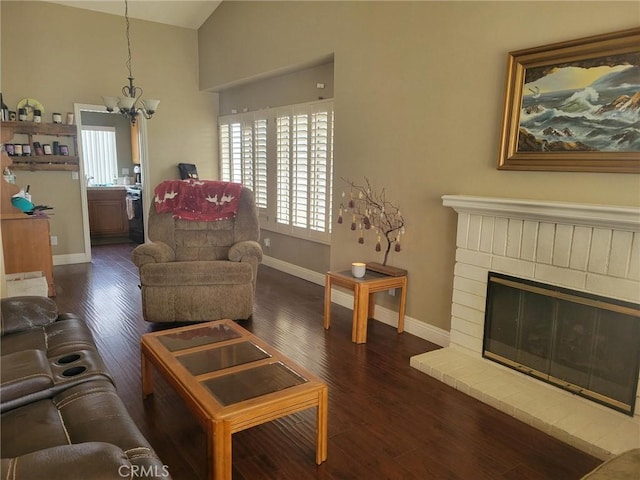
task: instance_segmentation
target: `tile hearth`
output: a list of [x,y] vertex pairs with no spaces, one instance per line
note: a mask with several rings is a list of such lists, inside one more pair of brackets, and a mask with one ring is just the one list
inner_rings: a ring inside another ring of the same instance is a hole
[[411,366],[475,398],[583,451],[604,460],[635,446],[640,446],[640,425],[630,417],[518,373],[482,358],[476,358],[453,347],[446,348],[424,353],[411,358]]

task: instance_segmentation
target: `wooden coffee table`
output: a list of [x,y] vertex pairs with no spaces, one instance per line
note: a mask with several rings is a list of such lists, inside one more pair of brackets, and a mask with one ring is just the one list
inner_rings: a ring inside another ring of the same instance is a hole
[[217,480],[232,479],[232,434],[308,408],[317,407],[317,430],[316,463],[320,464],[327,459],[327,431],[328,387],[322,380],[299,366],[231,320],[222,320],[145,334],[141,340],[142,368],[142,388],[144,398],[153,393],[152,366],[168,380],[206,430],[208,443],[209,478]]

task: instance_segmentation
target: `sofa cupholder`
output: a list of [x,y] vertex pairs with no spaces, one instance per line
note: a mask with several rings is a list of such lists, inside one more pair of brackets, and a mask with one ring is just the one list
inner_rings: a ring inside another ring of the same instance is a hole
[[66,369],[62,372],[62,376],[67,377],[71,377],[76,376],[83,373],[87,370],[87,366],[76,366],[74,367],[68,368]]
[[81,354],[73,353],[75,354],[71,354],[61,357],[55,362],[61,365],[65,365],[76,361],[81,358]]

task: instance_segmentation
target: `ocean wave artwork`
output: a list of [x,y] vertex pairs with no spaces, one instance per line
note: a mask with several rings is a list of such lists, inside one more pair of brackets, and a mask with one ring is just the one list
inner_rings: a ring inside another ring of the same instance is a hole
[[586,67],[577,63],[552,69],[545,67],[544,74],[527,76],[522,91],[522,103],[519,116],[519,126],[517,152],[565,151],[640,152],[640,64],[618,64],[614,62],[604,65]]

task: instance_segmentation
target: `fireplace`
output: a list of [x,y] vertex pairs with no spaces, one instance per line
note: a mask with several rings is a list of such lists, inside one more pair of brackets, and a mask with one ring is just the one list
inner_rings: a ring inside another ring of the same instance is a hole
[[[484,332],[492,325],[485,325],[490,271],[506,279],[514,276],[519,284],[536,288],[541,284],[555,298],[569,292],[588,304],[571,302],[571,307],[582,312],[589,310],[589,302],[600,302],[604,297],[608,303],[628,307],[635,312],[630,315],[637,321],[637,310],[640,303],[640,208],[456,195],[444,195],[443,204],[457,211],[456,253],[454,271],[449,344],[443,348],[411,357],[411,365],[459,390],[595,456],[604,459],[640,445],[640,408],[637,366],[639,350],[637,339],[626,351],[621,346],[611,361],[619,370],[613,384],[624,378],[628,388],[620,388],[594,374],[588,388],[579,385],[590,380],[582,364],[584,358],[562,354],[553,358],[554,346],[537,327],[525,327],[529,351],[518,357],[508,345],[518,341],[499,336],[517,335],[508,324],[513,314],[501,311],[507,326],[496,338],[497,354],[506,359],[499,363],[487,358]],[[545,314],[547,319],[540,324],[556,330],[556,338],[569,345],[585,341],[585,337],[577,334],[582,330],[595,329],[596,320],[581,325],[575,314]],[[605,309],[598,327],[606,330],[611,324],[628,322],[619,312]],[[520,287],[516,293],[499,292],[514,309],[521,296],[530,297],[534,292],[521,293]],[[544,299],[533,311],[565,311],[550,300]],[[532,361],[524,374],[504,365],[508,360],[523,366],[520,356]],[[556,377],[571,385],[566,391],[549,383]],[[623,327],[623,332],[612,333],[611,342],[617,342],[615,336],[628,336]],[[591,341],[592,348],[599,349],[598,334]],[[604,406],[601,396],[612,399],[611,406]],[[605,387],[603,393],[592,387],[596,382]],[[544,349],[551,359],[541,360]],[[567,369],[571,362],[581,368]],[[628,329],[637,333],[637,323]]]
[[633,416],[637,390],[640,360],[640,310],[638,305],[496,273],[489,272],[483,348],[484,357],[579,395]]

